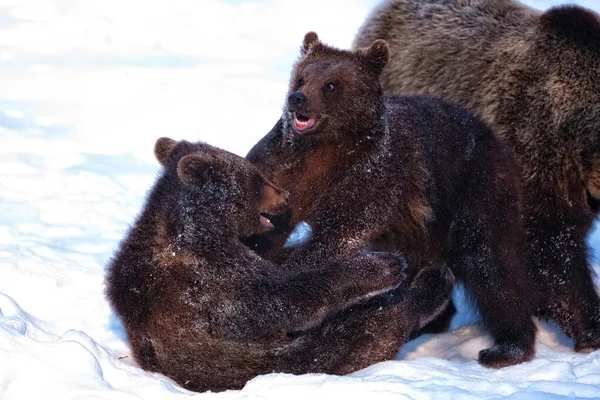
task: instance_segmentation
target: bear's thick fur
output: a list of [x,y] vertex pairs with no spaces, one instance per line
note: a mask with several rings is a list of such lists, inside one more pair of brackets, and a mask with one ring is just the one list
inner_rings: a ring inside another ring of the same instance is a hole
[[106,281],[108,299],[125,326],[135,358],[142,368],[167,375],[186,388],[197,391],[237,389],[256,375],[273,372],[305,373],[310,372],[345,374],[394,356],[409,334],[437,315],[447,305],[454,277],[442,263],[428,267],[408,287],[402,260],[390,254],[366,254],[355,258],[290,270],[263,259],[240,242],[239,237],[263,232],[272,225],[261,213],[276,214],[287,206],[288,194],[267,180],[258,169],[243,158],[202,143],[178,142],[163,137],[156,142],[155,153],[164,170],[149,195],[143,210],[109,265]]
[[[376,41],[370,47],[353,52],[333,48],[320,42],[314,32],[306,34],[300,57],[292,72],[287,102],[281,121],[247,154],[247,159],[260,167],[274,182],[290,191],[292,198],[290,227],[301,221],[309,222],[313,232],[309,241],[293,252],[285,265],[292,268],[298,264],[352,256],[367,246],[377,250],[396,251],[406,257],[411,275],[432,261],[443,260],[470,291],[479,306],[486,326],[495,341],[494,347],[481,351],[478,359],[484,366],[501,367],[529,360],[534,354],[535,329],[524,293],[528,290],[523,243],[524,239],[521,216],[518,166],[511,151],[496,138],[488,127],[467,111],[439,99],[424,97],[383,97],[379,76],[388,61],[389,51],[385,41]],[[285,235],[273,238],[275,250],[280,248]],[[269,257],[278,257],[272,248]]]
[[355,39],[355,47],[362,47],[377,39],[385,39],[391,47],[391,61],[382,74],[383,89],[390,94],[423,94],[440,96],[466,107],[484,119],[501,138],[513,148],[522,166],[523,208],[526,232],[529,273],[536,284],[532,289],[532,301],[537,312],[553,318],[573,340],[576,352],[600,349],[600,300],[592,278],[586,239],[596,214],[600,197],[600,17],[593,12],[577,6],[560,6],[541,13],[512,0],[390,0],[382,3],[366,21]]

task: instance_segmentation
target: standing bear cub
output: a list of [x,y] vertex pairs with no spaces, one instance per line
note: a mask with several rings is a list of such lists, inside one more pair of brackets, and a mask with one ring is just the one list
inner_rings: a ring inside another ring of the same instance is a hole
[[326,266],[316,263],[309,268],[287,269],[263,259],[240,242],[239,237],[257,234],[273,227],[264,214],[276,214],[286,208],[289,194],[273,184],[245,159],[203,143],[177,142],[163,137],[156,142],[155,153],[163,168],[162,174],[149,194],[145,207],[109,265],[106,281],[108,299],[125,326],[135,359],[142,368],[167,375],[186,388],[197,391],[239,389],[250,379],[260,374],[275,372],[303,373],[314,372],[345,374],[394,356],[409,334],[433,318],[448,302],[454,277],[442,263],[426,268],[409,287],[405,282],[404,263],[398,257],[387,254],[367,255],[333,262]]
[[[439,99],[424,97],[383,97],[379,78],[389,59],[389,50],[385,41],[375,41],[370,47],[352,52],[333,48],[320,42],[314,32],[305,35],[300,58],[293,69],[287,101],[281,121],[247,154],[247,159],[263,170],[272,181],[288,189],[293,198],[288,230],[302,220],[312,226],[312,237],[290,255],[286,265],[292,269],[297,265],[349,257],[366,248],[398,252],[407,258],[410,278],[421,268],[435,261],[444,261],[464,284],[478,304],[486,327],[495,341],[493,347],[480,351],[479,360],[485,366],[498,368],[529,360],[534,355],[535,327],[525,294],[529,290],[525,268],[524,241],[520,206],[519,169],[511,151],[496,138],[487,126],[465,110]],[[281,229],[271,239],[274,246],[266,254],[270,257],[280,257],[286,232]]]
[[586,241],[600,203],[600,15],[577,6],[559,6],[542,13],[513,0],[389,0],[383,2],[366,21],[355,39],[355,46],[362,47],[377,39],[386,39],[391,46],[391,61],[381,75],[384,91],[393,94],[424,94],[441,96],[468,108],[489,123],[494,131],[514,150],[522,166],[523,205],[529,272],[536,285],[530,293],[536,311],[554,319],[573,340],[576,352],[600,349],[600,298],[593,281],[593,272],[587,259],[589,251]]

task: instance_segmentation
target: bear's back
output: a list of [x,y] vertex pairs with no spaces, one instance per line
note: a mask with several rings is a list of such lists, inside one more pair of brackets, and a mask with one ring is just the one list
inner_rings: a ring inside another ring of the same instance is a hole
[[[459,202],[464,188],[464,177],[472,173],[485,154],[494,159],[493,152],[506,154],[511,158],[512,152],[499,141],[489,127],[467,110],[440,98],[417,95],[413,96],[386,96],[387,122],[394,154],[402,154],[407,151],[415,151],[420,154],[420,160],[426,173],[425,183],[429,200],[435,208],[444,204],[448,206],[455,202]],[[395,167],[403,168],[399,162]]]
[[[427,0],[394,0],[383,4],[368,17],[355,38],[353,48],[365,47],[377,39],[387,40],[391,50],[391,59],[381,76],[382,85],[387,94],[418,94],[433,95],[451,99],[472,110],[481,110],[483,106],[481,99],[498,88],[491,84],[502,72],[498,68],[514,62],[514,57],[528,50],[524,38],[531,36],[535,29],[535,23],[539,18],[538,12],[512,0],[459,0],[449,1]],[[486,112],[478,111],[478,115],[483,116]]]

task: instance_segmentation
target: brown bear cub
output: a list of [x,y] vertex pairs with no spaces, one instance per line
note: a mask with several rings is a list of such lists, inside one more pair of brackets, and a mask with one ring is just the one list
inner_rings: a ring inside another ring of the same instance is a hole
[[489,123],[494,131],[514,150],[522,166],[523,205],[529,273],[536,285],[532,288],[532,301],[537,312],[555,320],[574,341],[575,351],[600,350],[600,299],[593,281],[593,272],[588,261],[586,238],[593,224],[600,200],[600,18],[596,13],[577,6],[560,6],[541,13],[514,0],[392,0],[383,2],[366,21],[355,39],[355,46],[362,47],[377,39],[386,39],[391,46],[391,61],[381,76],[384,90],[392,94],[424,94],[441,96],[468,108]]
[[203,143],[177,142],[163,137],[156,142],[155,153],[164,170],[148,197],[145,207],[109,265],[106,281],[108,299],[125,326],[135,358],[142,368],[167,375],[186,388],[196,391],[238,389],[256,375],[274,372],[302,373],[313,372],[345,374],[394,356],[409,334],[431,320],[448,303],[454,277],[442,263],[426,268],[409,287],[406,283],[403,260],[391,254],[368,254],[323,265],[316,263],[308,268],[287,269],[261,258],[241,243],[238,238],[262,232],[273,226],[263,214],[275,214],[286,208],[289,194],[273,184],[245,159]]
[[[352,256],[365,248],[398,252],[407,258],[410,278],[423,266],[438,260],[446,262],[458,279],[462,280],[478,305],[486,327],[495,340],[493,347],[480,351],[479,360],[485,366],[498,368],[530,360],[534,354],[535,328],[525,294],[528,289],[523,243],[524,239],[521,217],[518,166],[510,150],[497,139],[488,127],[467,111],[439,99],[424,97],[383,97],[379,79],[389,59],[389,50],[385,41],[375,41],[370,47],[352,52],[333,48],[320,42],[314,32],[305,36],[300,58],[293,69],[287,101],[281,121],[247,154],[247,159],[259,167],[277,184],[289,190],[293,198],[289,227],[305,220],[312,228],[312,237],[290,255],[286,265],[292,267],[304,263]],[[279,257],[276,250],[281,247],[283,234],[272,238],[274,248],[267,253],[269,257]]]

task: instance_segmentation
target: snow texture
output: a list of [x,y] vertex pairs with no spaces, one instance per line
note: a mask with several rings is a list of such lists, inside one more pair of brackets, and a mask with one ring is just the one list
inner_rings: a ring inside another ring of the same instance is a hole
[[287,239],[284,245],[284,248],[290,248],[298,246],[308,241],[312,235],[312,228],[309,224],[304,221],[300,221],[294,228]]
[[[103,282],[105,265],[136,214],[159,169],[152,152],[154,141],[163,135],[176,139],[203,140],[242,155],[270,129],[280,115],[290,70],[305,32],[315,30],[328,43],[345,48],[375,2],[363,0],[246,1],[192,0],[103,0],[0,0],[0,399],[177,399],[190,397],[228,399],[368,398],[373,399],[518,399],[600,398],[600,353],[574,354],[571,341],[550,323],[538,322],[537,356],[531,362],[499,370],[484,369],[476,362],[477,352],[491,344],[460,289],[454,292],[460,311],[448,333],[423,336],[403,346],[396,360],[378,364],[348,376],[270,374],[253,379],[242,391],[197,394],[186,391],[161,375],[148,373],[134,365],[123,328],[105,301]],[[531,0],[526,2],[543,10],[557,1]],[[597,0],[582,0],[576,3],[600,10]],[[600,248],[600,233],[589,237],[594,250]]]

